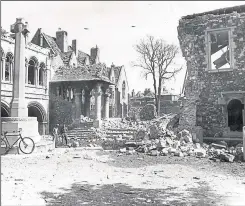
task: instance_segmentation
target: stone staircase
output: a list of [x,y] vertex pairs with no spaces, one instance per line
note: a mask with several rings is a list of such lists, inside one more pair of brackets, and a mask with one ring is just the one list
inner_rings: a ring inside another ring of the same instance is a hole
[[136,131],[135,129],[117,128],[109,128],[106,133],[107,136],[105,137],[109,138],[113,138],[117,137],[122,136],[123,139],[130,139],[135,137]]

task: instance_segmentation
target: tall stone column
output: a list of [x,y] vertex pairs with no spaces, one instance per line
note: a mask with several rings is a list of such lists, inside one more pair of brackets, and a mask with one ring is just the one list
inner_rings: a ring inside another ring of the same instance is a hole
[[75,100],[76,114],[76,119],[79,119],[80,121],[81,111],[81,102],[82,94],[78,91],[76,90],[74,94],[75,96]]
[[90,93],[90,91],[86,90],[85,93],[84,98],[85,96],[85,103],[84,107],[85,109],[84,113],[86,117],[90,117],[90,100],[92,96]]
[[27,28],[28,24],[21,18],[17,18],[15,24],[11,25],[11,32],[15,34],[15,43],[14,58],[13,81],[13,91],[11,105],[11,117],[1,117],[2,123],[2,131],[9,132],[10,136],[8,138],[11,144],[18,139],[16,135],[10,135],[14,131],[18,131],[21,127],[22,131],[22,135],[25,136],[31,137],[36,143],[42,139],[38,132],[38,122],[36,117],[28,117],[28,112],[27,105],[25,99],[25,80],[26,76],[25,75],[26,71],[25,64],[25,57],[26,37],[29,32]]
[[28,84],[28,62],[29,61],[25,60],[25,73],[26,71],[25,76],[25,83]]
[[95,94],[95,119],[97,120],[101,120],[101,99],[102,91],[101,86],[99,83],[96,87]]
[[2,80],[5,81],[5,62],[6,58],[2,58]]
[[105,95],[105,114],[104,118],[107,119],[109,119],[109,101],[110,95],[109,90],[108,88],[105,92],[104,97]]
[[26,117],[28,116],[28,112],[27,107],[25,100],[25,47],[26,43],[25,42],[25,38],[28,32],[27,28],[27,24],[23,22],[23,19],[17,19],[16,23],[11,26],[11,32],[16,34],[15,35],[15,43],[14,60],[15,64],[14,65],[14,71],[13,76],[14,80],[13,89],[13,98],[11,106],[11,116],[14,117]]

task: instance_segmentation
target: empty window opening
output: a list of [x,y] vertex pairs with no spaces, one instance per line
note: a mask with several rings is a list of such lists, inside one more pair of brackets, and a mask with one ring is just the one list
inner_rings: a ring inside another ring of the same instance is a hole
[[239,100],[235,99],[230,101],[227,107],[228,111],[228,127],[230,127],[230,130],[233,131],[242,131],[243,125],[243,111],[244,105]]
[[7,54],[5,65],[5,81],[11,81],[11,74],[12,66],[13,56],[9,54],[8,56]]
[[28,84],[34,85],[35,79],[35,62],[32,60],[29,61],[28,70]]
[[44,86],[44,67],[45,67],[42,63],[39,70],[39,84],[40,86]]
[[122,88],[122,98],[124,99],[126,95],[126,88],[125,81],[123,81]]
[[209,45],[210,51],[209,50],[210,65],[211,69],[229,69],[231,68],[230,57],[230,52],[229,31],[227,30],[223,31],[219,31],[211,32],[209,34]]

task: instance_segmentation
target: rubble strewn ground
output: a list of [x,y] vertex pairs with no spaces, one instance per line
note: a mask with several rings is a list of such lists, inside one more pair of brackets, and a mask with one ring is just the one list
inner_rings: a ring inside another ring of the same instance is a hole
[[178,206],[185,205],[237,205],[245,205],[245,163],[236,163],[214,162],[206,158],[158,156],[151,156],[140,153],[136,153],[131,155],[121,155],[116,151],[106,151],[86,150],[83,148],[60,148],[49,154],[15,155],[2,156],[2,168],[1,172],[2,184],[2,205],[37,205],[58,206],[63,205],[67,206],[82,205],[98,206],[103,205],[135,205],[139,206],[144,205],[154,206],[165,205],[174,205]]
[[[166,205],[230,205],[245,205],[245,162],[241,162],[242,146],[230,147],[224,142],[219,142],[208,145],[199,143],[186,129],[177,134],[165,128],[171,116],[166,116],[149,121],[134,123],[117,119],[105,122],[102,129],[93,129],[96,135],[92,135],[86,140],[74,140],[72,147],[77,148],[58,148],[50,153],[26,155],[8,155],[2,157],[2,194],[2,205],[37,205],[60,206],[89,205],[93,206],[106,205],[147,205],[151,206]],[[111,128],[135,130],[135,136],[117,135],[113,138],[106,139],[106,132]],[[102,149],[107,142],[112,142],[114,146],[109,150]],[[90,144],[91,150],[78,146],[87,146]],[[100,146],[98,150],[95,146]]]
[[[142,153],[153,156],[169,156],[188,157],[193,156],[197,158],[208,158],[214,161],[219,161],[232,162],[236,161],[240,162],[243,161],[243,149],[242,144],[240,144],[229,146],[226,142],[222,141],[210,144],[201,143],[198,139],[194,139],[189,131],[185,129],[177,133],[171,130],[166,128],[167,124],[175,115],[168,115],[154,119],[150,121],[141,121],[135,122],[117,119],[104,122],[102,129],[93,129],[95,134],[90,137],[86,140],[80,140],[80,143],[72,144],[75,146],[91,146],[89,147],[101,146],[105,149],[118,149],[121,154],[132,154],[136,152]],[[121,129],[134,130],[135,132],[134,136],[129,136],[122,134],[112,137],[107,137],[106,134],[107,130],[113,128]]]

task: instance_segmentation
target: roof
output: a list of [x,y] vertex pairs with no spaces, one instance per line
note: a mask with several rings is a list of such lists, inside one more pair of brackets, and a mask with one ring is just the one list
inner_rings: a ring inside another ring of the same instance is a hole
[[114,66],[114,69],[115,81],[117,83],[119,79],[122,68],[122,66]]
[[54,51],[55,55],[61,54],[61,51],[56,43],[55,38],[48,35],[44,33],[42,33],[44,37],[50,46],[53,51]]
[[79,66],[80,65],[84,65],[86,61],[86,58],[90,59],[90,56],[87,54],[79,50],[78,51],[77,58]]
[[245,5],[239,5],[241,6],[230,7],[218,9],[206,12],[194,14],[192,15],[188,15],[181,18],[184,19],[192,19],[198,16],[208,15],[209,14],[218,15],[225,14],[229,14],[234,12],[241,13],[245,12]]
[[154,98],[154,93],[150,91],[151,92],[148,92],[145,96],[145,97],[150,98]]
[[99,63],[99,64],[79,66],[77,67],[63,66],[59,67],[55,72],[54,76],[51,81],[51,82],[68,81],[81,81],[98,80],[105,81],[111,83],[109,79],[105,74],[106,74],[105,71],[106,66],[103,64]]
[[60,55],[65,65],[68,65],[72,56],[73,51],[70,51],[66,52],[60,53]]

